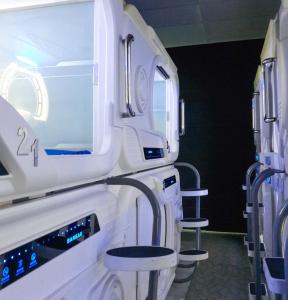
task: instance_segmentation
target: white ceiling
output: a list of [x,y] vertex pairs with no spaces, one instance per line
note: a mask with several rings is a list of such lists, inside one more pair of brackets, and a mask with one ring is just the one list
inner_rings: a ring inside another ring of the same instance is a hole
[[212,43],[264,38],[268,25],[269,19],[274,18],[275,14],[279,8],[280,4],[280,0],[126,0],[126,2],[133,4],[137,7],[147,23],[153,27],[166,47],[173,47]]

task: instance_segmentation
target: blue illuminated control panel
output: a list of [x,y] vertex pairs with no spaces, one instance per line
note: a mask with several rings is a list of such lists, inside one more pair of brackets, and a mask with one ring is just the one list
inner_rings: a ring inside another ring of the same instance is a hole
[[176,176],[174,175],[168,178],[164,179],[163,183],[164,189],[165,189],[176,183]]
[[8,252],[0,255],[0,290],[46,263],[87,239],[91,236],[100,231],[100,227],[96,215],[92,214],[59,229],[55,231],[30,242]]
[[164,158],[164,152],[163,148],[143,148],[145,159],[148,160],[162,158]]

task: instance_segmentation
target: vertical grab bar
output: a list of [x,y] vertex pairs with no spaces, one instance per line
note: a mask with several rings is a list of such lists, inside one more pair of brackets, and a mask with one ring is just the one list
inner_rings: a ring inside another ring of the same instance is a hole
[[128,34],[126,38],[126,39],[123,40],[125,51],[125,98],[126,110],[123,114],[122,112],[122,117],[135,117],[136,115],[132,107],[131,100],[131,74],[132,54],[132,44],[134,41],[134,37],[132,34]]
[[[196,179],[196,188],[199,189],[201,188],[201,179],[200,174],[196,167],[189,163],[181,162],[178,162],[174,163],[175,168],[176,167],[186,167],[190,169],[194,172]],[[196,249],[199,250],[201,246],[201,228],[196,228]],[[196,199],[196,218],[200,218],[201,216],[201,201],[199,196],[197,196]]]
[[[261,162],[255,162],[247,169],[246,176],[246,202],[247,204],[251,203],[251,176],[256,169],[260,166],[263,165]],[[252,221],[251,214],[248,214],[247,223],[247,232],[248,242],[252,242],[252,231],[253,226]]]
[[254,237],[253,235],[254,245],[254,258],[253,263],[255,283],[255,300],[262,300],[261,283],[261,262],[260,251],[259,216],[259,210],[258,193],[261,186],[264,181],[268,178],[272,176],[276,173],[282,173],[283,171],[268,168],[261,172],[255,179],[252,185],[251,196],[252,201],[253,205],[253,225],[254,225],[253,229]]
[[259,133],[260,131],[260,122],[259,99],[260,93],[258,92],[254,92],[253,95],[254,96],[252,100],[252,125],[254,133]]
[[277,120],[276,111],[276,97],[274,87],[274,81],[273,83],[274,78],[273,75],[275,62],[275,58],[268,58],[263,61],[264,83],[264,106],[265,110],[264,121],[267,123],[271,123],[276,121]]
[[246,197],[247,203],[251,203],[250,195],[251,191],[251,176],[254,171],[260,166],[263,165],[261,162],[254,162],[247,170],[245,179],[246,181]]
[[261,138],[260,134],[261,130],[260,123],[260,93],[257,91],[253,93],[252,106],[252,125],[254,137],[254,144],[256,147],[256,152],[261,152]]
[[[161,230],[161,211],[159,202],[153,191],[150,189],[143,183],[138,180],[130,178],[116,177],[111,177],[106,180],[106,185],[125,185],[134,187],[144,193],[150,203],[153,213],[153,218],[152,241],[152,246],[160,246]],[[149,278],[148,300],[157,300],[158,283],[159,273],[158,271],[151,271]]]
[[179,136],[184,136],[185,134],[185,100],[183,99],[181,99],[179,100],[180,106],[181,121],[180,125],[181,123],[180,127]]

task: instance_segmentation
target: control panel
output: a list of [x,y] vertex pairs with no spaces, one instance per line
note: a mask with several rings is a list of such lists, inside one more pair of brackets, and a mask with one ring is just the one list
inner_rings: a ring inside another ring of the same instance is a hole
[[96,215],[92,214],[67,225],[59,229],[21,246],[10,251],[0,255],[0,289],[2,289],[56,257],[87,239],[91,236],[100,231],[100,227]]
[[162,158],[164,158],[164,152],[163,148],[143,148],[145,159],[148,160]]
[[164,189],[165,189],[176,183],[176,176],[174,175],[170,177],[163,180],[163,185]]

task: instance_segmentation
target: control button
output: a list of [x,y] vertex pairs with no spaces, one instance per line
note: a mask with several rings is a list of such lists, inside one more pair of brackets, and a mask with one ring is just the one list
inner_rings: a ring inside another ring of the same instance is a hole
[[6,266],[2,271],[1,285],[3,285],[9,282],[10,280],[10,270],[8,266]]
[[24,273],[24,265],[23,267],[24,262],[23,259],[19,259],[17,263],[18,263],[18,269],[16,271],[16,276],[20,276],[19,275]]
[[2,276],[5,277],[7,277],[9,274],[9,270],[10,272],[9,267],[6,266],[3,270],[2,272]]
[[32,253],[31,257],[31,261],[35,261],[36,259],[36,253],[34,253],[36,252]]
[[37,255],[34,251],[31,255],[30,259],[29,268],[31,268],[37,265]]
[[18,261],[18,268],[22,268],[23,266],[23,259],[22,259]]

